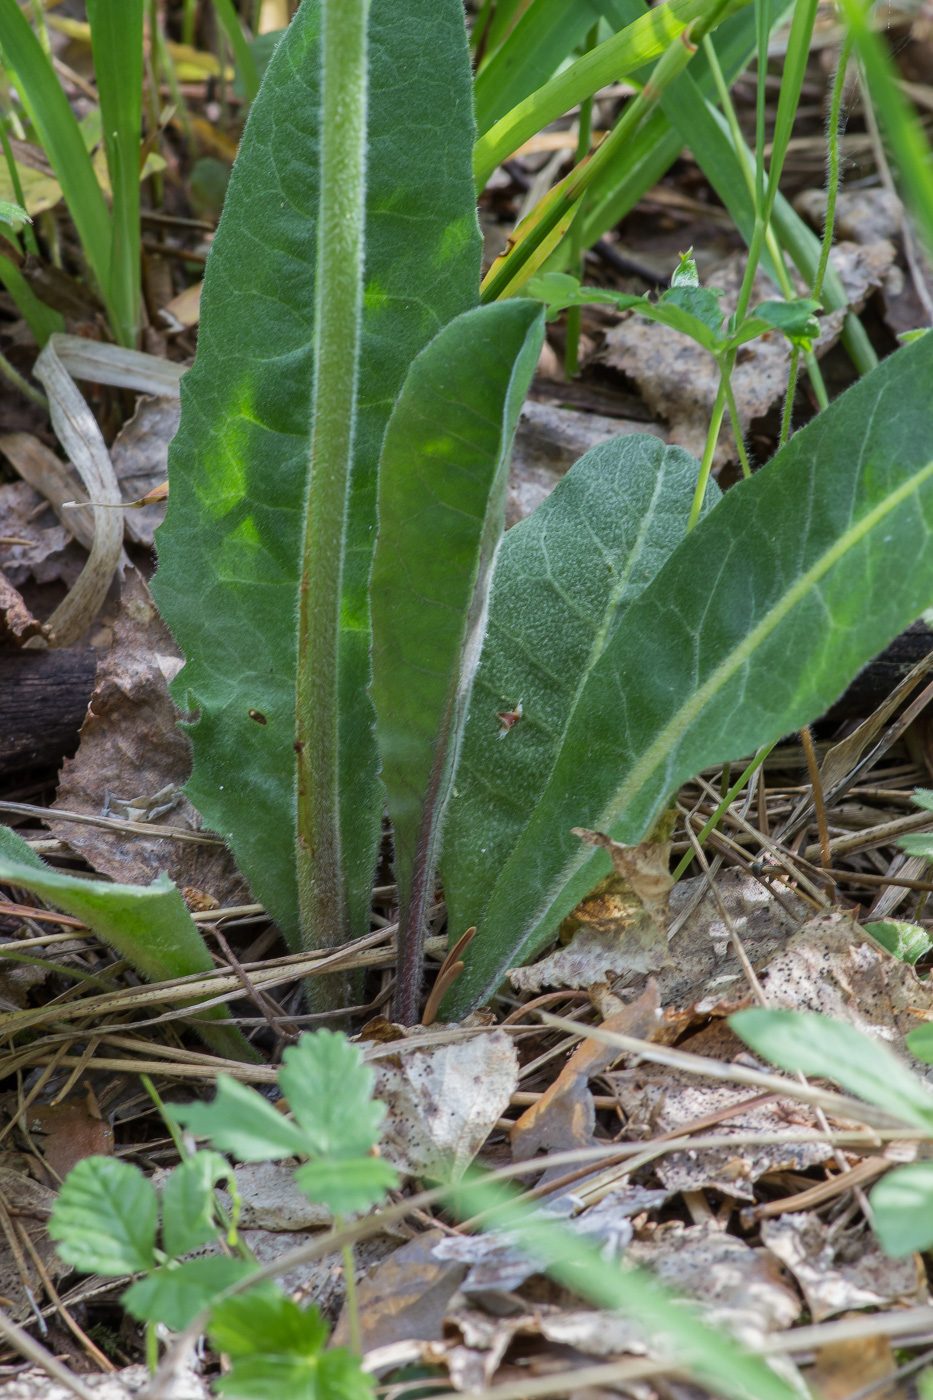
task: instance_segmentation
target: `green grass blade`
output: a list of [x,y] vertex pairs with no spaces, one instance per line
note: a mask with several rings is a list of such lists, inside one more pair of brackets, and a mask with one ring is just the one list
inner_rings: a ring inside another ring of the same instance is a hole
[[[442,873],[452,940],[484,914],[505,853],[513,849],[542,795],[589,676],[629,605],[655,574],[684,535],[698,476],[697,462],[680,448],[669,448],[652,435],[620,436],[585,453],[532,515],[506,533],[497,562],[485,641],[455,779],[443,844]],[[509,732],[497,717],[521,703],[522,716]],[[718,488],[710,486],[707,505],[718,499]]]
[[40,348],[46,344],[50,335],[64,330],[64,321],[61,314],[39,301],[28,282],[16,264],[0,252],[0,282],[10,294],[27,323]]
[[[159,982],[195,974],[213,972],[214,964],[207,945],[192,919],[180,892],[164,874],[148,886],[119,885],[64,875],[47,867],[22,838],[5,826],[0,826],[0,879],[46,899],[52,906],[85,922],[148,980]],[[224,1007],[211,1007],[197,1013],[199,1018],[221,1024],[198,1027],[204,1039],[221,1053],[235,1059],[252,1060],[258,1058],[236,1027],[223,1024],[229,1014]]]
[[[240,867],[294,949],[301,945],[295,865],[297,625],[308,483],[316,360],[320,131],[319,0],[306,0],[276,49],[250,116],[206,270],[197,360],[182,382],[182,421],[170,453],[171,494],[153,591],[188,660],[174,688],[183,708],[200,712],[191,733],[194,765],[188,792],[207,822],[229,839]],[[377,467],[386,425],[412,359],[449,320],[478,302],[480,247],[470,163],[473,135],[468,52],[461,0],[407,0],[403,16],[394,0],[374,0],[371,6],[365,273],[352,472],[344,531],[329,543],[334,568],[342,571],[338,643],[340,833],[349,927],[356,934],[368,931],[372,876],[380,837],[382,806],[369,686],[371,637],[368,591],[375,542]]]
[[105,199],[98,183],[77,122],[49,60],[15,0],[0,0],[0,53],[15,79],[17,90],[61,187],[89,267],[107,311],[112,326],[116,327],[118,320],[110,293],[111,222]]
[[599,829],[626,843],[641,840],[670,794],[696,770],[741,756],[812,720],[834,701],[854,674],[933,600],[933,337],[926,337],[892,355],[797,434],[766,467],[734,488],[682,543],[629,609],[594,669],[578,704],[545,792],[499,876],[445,1014],[455,1015],[494,991],[505,971],[553,937],[560,921],[608,870],[608,858],[583,849],[571,828]]
[[[509,111],[548,81],[567,57],[584,41],[586,35],[599,18],[599,9],[593,0],[583,0],[570,6],[563,0],[537,0],[522,15],[498,50],[482,67],[475,82],[474,95],[477,129],[482,134]],[[633,4],[628,22],[636,18],[638,11]]]
[[113,198],[112,239],[109,272],[110,297],[116,319],[113,329],[119,342],[130,349],[136,346],[140,322],[140,156],[142,132],[143,0],[86,0],[101,113],[101,122]]
[[422,974],[424,920],[433,897],[437,847],[485,620],[492,569],[503,530],[505,491],[514,430],[543,342],[543,310],[523,298],[474,309],[447,325],[414,362],[389,423],[380,466],[379,505],[380,532],[373,569],[373,690],[384,785],[394,832],[395,870],[400,902],[400,983],[408,995],[395,1012],[406,1024],[416,1019]]
[[923,235],[928,253],[933,251],[933,156],[929,142],[919,119],[899,87],[895,68],[891,58],[869,23],[870,10],[859,0],[842,0],[842,9],[860,57],[869,88],[864,100],[873,102],[893,152],[905,195]]
[[231,0],[213,0],[215,14],[232,48],[235,64],[241,77],[248,101],[252,103],[257,96],[260,84],[259,75],[253,55],[242,29],[239,18]]
[[493,170],[526,140],[565,112],[609,83],[616,82],[662,55],[694,21],[706,17],[717,8],[714,0],[666,0],[576,62],[516,106],[479,138],[474,151],[474,175],[481,188]]

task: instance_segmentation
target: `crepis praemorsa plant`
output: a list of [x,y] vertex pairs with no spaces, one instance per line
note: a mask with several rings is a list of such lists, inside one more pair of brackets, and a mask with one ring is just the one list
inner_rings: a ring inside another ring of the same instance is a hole
[[[899,351],[804,429],[762,470],[723,497],[708,484],[688,534],[700,468],[687,453],[645,436],[619,438],[585,455],[532,517],[501,536],[511,436],[543,342],[543,307],[524,295],[480,305],[480,244],[470,163],[474,134],[462,0],[305,1],[271,62],[246,131],[207,269],[197,362],[182,384],[182,422],[170,456],[171,502],[158,542],[157,602],[188,657],[175,694],[197,716],[190,797],[223,835],[293,947],[329,945],[366,932],[384,804],[392,821],[400,906],[400,1015],[414,1017],[420,981],[422,931],[440,870],[453,938],[479,928],[443,1012],[457,1016],[495,989],[508,966],[534,953],[606,870],[607,856],[580,844],[572,828],[600,829],[627,843],[643,837],[677,784],[705,765],[739,756],[814,718],[881,647],[928,604],[933,586],[930,339]],[[765,328],[812,336],[812,303],[760,306],[742,326],[725,326],[713,293],[694,284],[685,263],[678,287],[644,310],[658,318],[675,315],[714,353]],[[555,305],[575,296],[564,280]]]
[[[173,693],[193,713],[191,799],[231,849],[292,948],[329,947],[366,932],[384,808],[391,818],[400,906],[399,1017],[416,1017],[424,924],[441,876],[452,940],[479,929],[441,1013],[457,1017],[495,990],[508,967],[534,954],[608,868],[606,852],[582,845],[572,829],[600,830],[625,843],[641,840],[679,784],[701,768],[748,753],[821,714],[862,666],[930,603],[933,590],[933,336],[899,350],[799,432],[765,467],[722,497],[689,453],[636,434],[587,452],[534,514],[503,537],[503,505],[512,436],[543,340],[544,308],[613,296],[552,275],[510,284],[508,299],[481,304],[470,68],[461,0],[304,0],[270,64],[249,118],[206,271],[197,360],[182,382],[182,423],[171,450],[169,514],[158,535],[157,602],[187,657]],[[805,343],[813,335],[812,302],[765,303],[734,326],[685,261],[668,293],[634,308],[691,334],[727,367],[742,337],[777,330]],[[159,948],[185,947],[166,976],[205,970],[195,927],[158,887],[172,929]],[[36,880],[17,847],[0,876]],[[313,978],[311,998],[335,1003],[345,988]]]

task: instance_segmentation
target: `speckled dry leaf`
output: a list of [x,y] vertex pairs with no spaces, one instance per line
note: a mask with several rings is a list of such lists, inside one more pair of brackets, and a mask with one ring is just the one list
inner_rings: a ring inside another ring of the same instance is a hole
[[882,1039],[906,1060],[913,1071],[933,1083],[933,1066],[919,1062],[905,1047],[905,1037],[926,1019],[933,1018],[933,992],[909,964],[903,963],[871,940],[847,913],[839,912],[809,921],[768,964],[762,978],[770,1007],[817,1012],[849,1023],[864,1032]]
[[886,1257],[865,1223],[839,1233],[813,1213],[801,1212],[761,1221],[761,1237],[766,1246],[795,1277],[803,1293],[814,1323],[851,1309],[926,1305],[929,1301],[929,1291],[917,1256],[896,1260]]
[[685,1227],[678,1221],[658,1228],[653,1238],[642,1238],[630,1245],[627,1258],[651,1269],[658,1278],[679,1294],[700,1302],[706,1320],[751,1343],[768,1333],[786,1329],[795,1322],[801,1310],[801,1301],[794,1288],[781,1277],[780,1267],[766,1250],[753,1248],[714,1225]]
[[[810,1109],[789,1099],[771,1100],[742,1110],[740,1106],[759,1097],[754,1090],[644,1062],[636,1067],[607,1073],[603,1078],[610,1084],[629,1123],[629,1136],[643,1135],[647,1138],[681,1130],[699,1118],[735,1107],[736,1115],[720,1121],[711,1132],[736,1136],[736,1149],[725,1148],[673,1153],[658,1158],[654,1170],[669,1191],[713,1188],[741,1200],[754,1200],[753,1184],[766,1173],[785,1168],[804,1169],[832,1156],[832,1148],[824,1143],[760,1145],[744,1144],[743,1139],[752,1134],[780,1134],[802,1125],[807,1132],[819,1128]],[[728,1063],[747,1052],[745,1047],[723,1022],[717,1022],[680,1044],[679,1048]]]
[[[149,799],[168,788],[180,788],[191,772],[188,740],[177,724],[178,714],[168,694],[168,683],[182,666],[181,655],[158,615],[142,577],[134,570],[127,572],[112,648],[102,656],[77,755],[64,763],[54,808],[101,816],[114,800]],[[223,907],[247,901],[249,892],[225,847],[145,836],[51,821],[54,835],[82,853],[95,869],[126,883],[147,884],[165,870],[179,886],[191,886],[215,897]],[[160,819],[177,827],[197,829],[201,819],[184,798]]]
[[[671,894],[671,911],[675,923],[702,891],[700,900],[668,944],[673,964],[657,973],[660,1000],[670,1020],[685,1012],[704,1017],[716,1009],[725,1010],[748,997],[747,979],[738,958],[718,904],[704,877],[678,882]],[[753,966],[760,969],[805,920],[813,908],[785,886],[777,885],[781,903],[759,879],[733,868],[716,877],[716,885],[725,908]],[[641,978],[629,976],[617,985],[616,990],[641,987]]]
[[[440,1229],[425,1232],[393,1252],[389,1257],[371,1268],[358,1284],[357,1295],[363,1352],[408,1339],[429,1341],[442,1339],[447,1306],[466,1273],[466,1264],[455,1261],[444,1261],[434,1256],[433,1249],[443,1236]],[[331,1340],[331,1345],[346,1346],[352,1344],[346,1307],[340,1317]]]
[[[123,500],[129,503],[137,501],[166,480],[168,447],[177,430],[180,414],[180,403],[177,396],[141,396],[132,418],[123,425],[111,448],[111,457]],[[129,539],[152,547],[154,531],[164,518],[165,506],[163,502],[124,512],[126,531]]]
[[[147,1389],[152,1378],[145,1365],[137,1365],[109,1374],[81,1374],[81,1382],[93,1392],[97,1400],[132,1400]],[[54,1380],[38,1369],[30,1369],[15,1377],[5,1380],[0,1387],[1,1400],[74,1400],[74,1391],[60,1381]],[[211,1392],[207,1381],[185,1367],[180,1367],[180,1374],[175,1375],[159,1392],[163,1400],[210,1400]]]
[[375,1095],[388,1109],[380,1141],[382,1156],[399,1170],[412,1175],[461,1176],[504,1111],[517,1084],[518,1058],[511,1037],[504,1031],[478,1035],[466,1041],[381,1058],[373,1064],[376,1074]]
[[57,521],[50,507],[43,508],[43,498],[23,480],[0,485],[0,539],[17,542],[0,544],[0,558],[5,575],[18,588],[29,579],[42,583],[60,580],[70,586],[80,573],[86,554],[80,547],[72,543],[71,534]]
[[670,841],[647,841],[628,847],[598,832],[575,828],[574,834],[588,844],[606,848],[615,868],[575,908],[561,927],[562,938],[570,934],[570,942],[533,965],[508,970],[513,985],[522,991],[539,992],[544,986],[573,988],[590,987],[626,973],[650,973],[671,965],[666,934],[670,916],[669,898],[673,883],[669,872]]
[[[317,1228],[327,1228],[333,1224],[331,1213],[327,1207],[311,1201],[295,1184],[293,1167],[279,1162],[243,1163],[234,1170],[239,1199],[240,1225],[244,1228],[255,1228],[271,1231],[298,1231]],[[217,1194],[227,1209],[232,1210],[233,1202],[226,1190],[218,1187]]]
[[[511,1132],[513,1159],[517,1161],[529,1160],[545,1150],[560,1151],[594,1145],[595,1105],[588,1084],[590,1078],[603,1071],[618,1058],[618,1051],[593,1039],[583,1039],[541,1098],[521,1115]],[[647,1041],[652,1039],[661,1019],[656,983],[652,980],[639,998],[604,1020],[601,1028]],[[558,1174],[564,1169],[553,1169]]]

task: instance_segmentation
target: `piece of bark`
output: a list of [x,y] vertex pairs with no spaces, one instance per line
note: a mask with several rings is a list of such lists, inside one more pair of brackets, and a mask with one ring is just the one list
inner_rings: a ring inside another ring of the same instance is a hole
[[12,773],[37,764],[56,764],[76,750],[79,731],[86,714],[96,675],[97,653],[89,648],[53,650],[0,650],[0,693],[3,697],[2,720],[0,724],[0,774]]

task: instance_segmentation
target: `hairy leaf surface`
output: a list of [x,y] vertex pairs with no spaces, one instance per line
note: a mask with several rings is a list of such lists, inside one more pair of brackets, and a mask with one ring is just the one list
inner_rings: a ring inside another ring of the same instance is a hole
[[[443,841],[442,872],[453,938],[482,917],[503,860],[514,847],[542,794],[589,675],[628,606],[683,539],[700,467],[688,453],[643,433],[599,444],[578,461],[538,509],[505,535],[497,560],[486,636],[475,683]],[[513,714],[520,705],[521,712],[509,729],[499,716]],[[717,487],[708,488],[707,507],[720,497]]]
[[373,695],[378,717],[377,730],[395,846],[395,863],[404,932],[418,936],[426,901],[432,899],[436,841],[482,637],[492,571],[503,528],[505,489],[513,434],[543,341],[543,314],[533,301],[513,300],[474,309],[448,325],[414,362],[389,424],[380,467],[379,502],[380,531],[373,572]]
[[[206,271],[197,361],[181,383],[182,422],[170,454],[171,503],[159,537],[160,568],[152,590],[188,661],[174,688],[182,707],[199,712],[191,731],[195,764],[187,792],[206,820],[229,841],[243,872],[294,948],[300,945],[295,860],[295,713],[298,590],[309,471],[310,413],[315,371],[315,287],[320,159],[320,0],[306,0],[275,52],[249,119]],[[333,540],[333,568],[341,570],[342,604],[337,662],[340,703],[338,816],[349,925],[356,934],[366,930],[382,807],[369,692],[370,621],[367,591],[376,531],[376,470],[386,422],[411,360],[448,320],[477,303],[480,248],[471,172],[472,123],[469,66],[461,0],[373,0],[369,21],[369,93],[364,300],[353,463],[344,540]]]
[[608,857],[581,847],[571,828],[584,825],[628,843],[642,839],[669,794],[693,773],[715,763],[737,758],[812,720],[837,698],[854,674],[930,604],[933,590],[933,340],[929,335],[891,356],[797,434],[765,468],[733,489],[689,536],[630,607],[589,677],[549,782],[517,846],[499,853],[503,864],[462,976],[444,1012],[454,1014],[494,990],[508,967],[529,956],[553,935],[561,919],[608,870]]

